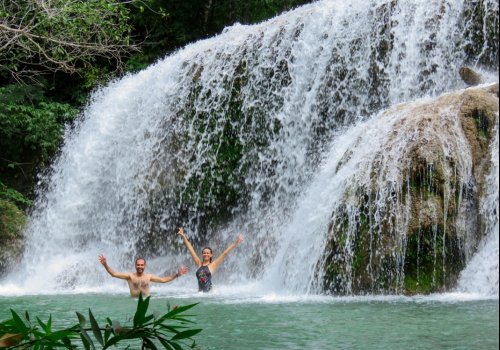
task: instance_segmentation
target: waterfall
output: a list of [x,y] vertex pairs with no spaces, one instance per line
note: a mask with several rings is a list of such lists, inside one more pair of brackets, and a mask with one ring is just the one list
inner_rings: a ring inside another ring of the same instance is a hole
[[[148,257],[150,269],[160,274],[190,260],[175,231],[182,224],[196,248],[209,243],[217,255],[240,231],[246,234],[245,244],[230,255],[218,273],[220,284],[256,280],[274,288],[302,293],[322,291],[324,247],[331,232],[332,217],[343,211],[357,216],[354,205],[342,190],[348,178],[354,181],[353,192],[367,184],[368,172],[362,170],[365,156],[377,156],[387,171],[379,173],[380,180],[395,186],[404,185],[392,170],[399,156],[377,152],[376,145],[384,145],[403,112],[398,109],[380,123],[384,109],[466,87],[457,74],[460,65],[471,64],[494,82],[498,68],[498,32],[488,33],[489,23],[498,28],[498,2],[486,0],[471,5],[459,0],[425,1],[358,0],[349,2],[323,0],[299,8],[256,25],[232,25],[213,38],[193,43],[140,72],[112,82],[95,93],[75,127],[67,130],[64,146],[49,175],[42,180],[26,232],[27,242],[23,262],[5,281],[32,291],[67,290],[97,286],[108,280],[97,261],[97,255],[104,252],[116,270],[131,270],[133,257],[140,253]],[[404,230],[408,223],[407,208],[399,197],[398,219],[392,231]],[[468,182],[470,163],[465,152],[456,156],[464,162],[460,181]],[[389,187],[375,199],[381,203],[396,189]],[[353,290],[347,277],[340,282],[344,293]],[[400,150],[396,140],[391,140],[391,153]],[[395,249],[401,251],[407,242],[400,238]],[[477,17],[483,16],[483,27],[477,28]],[[459,142],[449,152],[460,153]],[[386,209],[382,204],[373,215]],[[348,263],[343,275],[350,275]]]
[[487,185],[490,190],[483,199],[480,209],[484,222],[486,235],[478,250],[477,254],[471,260],[466,269],[462,271],[461,276],[457,290],[465,292],[473,292],[481,294],[492,295],[498,297],[499,291],[499,264],[498,260],[499,254],[499,166],[499,132],[497,123],[494,141],[491,148],[491,162],[492,166],[488,178]]

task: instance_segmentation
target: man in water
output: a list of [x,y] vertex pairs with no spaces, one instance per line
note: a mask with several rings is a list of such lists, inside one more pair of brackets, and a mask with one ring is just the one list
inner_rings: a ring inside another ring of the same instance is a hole
[[188,268],[184,266],[181,266],[176,274],[163,277],[158,277],[152,274],[143,273],[146,267],[146,262],[144,258],[136,258],[135,265],[136,272],[125,273],[117,272],[110,268],[104,255],[99,255],[99,260],[109,274],[113,277],[126,280],[129,286],[131,297],[138,297],[142,293],[143,298],[150,295],[150,282],[163,283],[171,282],[171,281],[188,272]]

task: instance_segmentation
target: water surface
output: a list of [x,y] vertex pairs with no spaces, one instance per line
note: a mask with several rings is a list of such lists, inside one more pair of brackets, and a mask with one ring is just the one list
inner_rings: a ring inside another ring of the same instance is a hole
[[[355,297],[302,296],[269,294],[258,296],[237,296],[226,294],[203,295],[175,292],[169,294],[162,291],[151,297],[150,311],[159,314],[165,313],[169,306],[200,302],[192,311],[195,327],[204,329],[196,338],[203,349],[223,350],[270,349],[462,349],[499,349],[499,299],[482,299],[470,294],[447,294],[430,296],[404,297],[399,296]],[[27,309],[32,316],[38,315],[45,321],[51,313],[55,328],[77,323],[76,311],[87,314],[89,307],[100,323],[104,323],[106,317],[119,320],[123,324],[131,324],[137,301],[124,294],[85,293],[78,294],[15,296],[0,297],[0,316],[3,321],[10,316],[10,307],[22,313]]]

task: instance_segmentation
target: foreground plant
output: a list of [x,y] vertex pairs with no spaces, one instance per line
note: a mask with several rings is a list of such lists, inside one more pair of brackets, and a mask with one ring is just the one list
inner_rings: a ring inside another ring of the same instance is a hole
[[133,320],[133,325],[129,327],[122,326],[118,321],[107,318],[105,326],[100,326],[93,315],[90,309],[88,314],[90,327],[87,326],[87,320],[84,315],[76,312],[79,322],[71,327],[60,330],[52,330],[52,317],[45,323],[37,316],[36,322],[32,321],[27,311],[23,318],[11,308],[12,318],[0,323],[0,348],[48,350],[57,348],[74,349],[84,348],[85,350],[108,349],[119,343],[124,343],[125,349],[137,349],[137,343],[131,344],[134,340],[139,342],[141,349],[165,349],[170,350],[197,349],[198,347],[192,337],[199,333],[202,329],[190,329],[185,325],[193,323],[185,312],[195,306],[197,303],[174,308],[158,318],[151,314],[146,316],[150,298],[143,299],[141,294],[138,300],[137,308]]

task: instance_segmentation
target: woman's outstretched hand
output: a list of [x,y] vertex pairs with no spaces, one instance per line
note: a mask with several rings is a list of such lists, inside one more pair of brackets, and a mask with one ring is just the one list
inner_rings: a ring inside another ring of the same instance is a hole
[[244,241],[244,235],[240,234],[241,235],[238,235],[236,240],[236,244],[238,244]]
[[178,232],[178,233],[181,237],[185,237],[185,233],[182,227],[179,227]]

